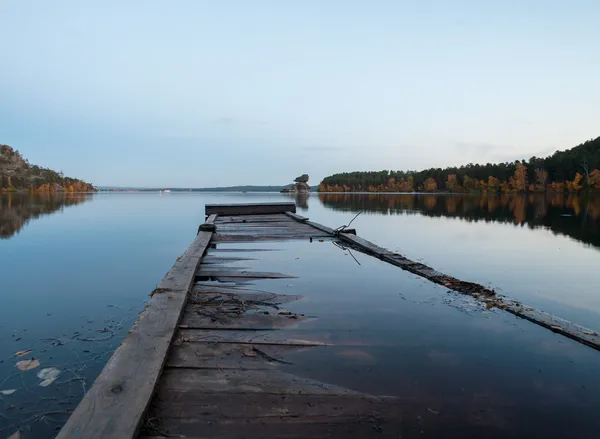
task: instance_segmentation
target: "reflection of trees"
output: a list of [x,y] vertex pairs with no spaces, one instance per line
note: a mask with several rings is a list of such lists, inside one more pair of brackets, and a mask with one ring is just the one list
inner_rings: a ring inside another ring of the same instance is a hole
[[51,214],[63,209],[64,207],[82,203],[91,198],[91,194],[65,193],[62,192],[52,193],[47,192],[38,194],[13,194],[11,193],[0,195],[0,238],[9,238],[22,229],[30,219],[35,219],[45,215]]
[[454,217],[470,221],[480,221],[510,223],[529,226],[531,228],[546,228],[558,234],[563,234],[586,243],[600,247],[600,196],[580,197],[573,195],[555,194],[550,197],[540,193],[532,194],[472,195],[390,194],[344,194],[320,193],[319,198],[323,205],[335,210],[354,211],[363,211],[367,213],[400,214],[419,214],[427,216]]

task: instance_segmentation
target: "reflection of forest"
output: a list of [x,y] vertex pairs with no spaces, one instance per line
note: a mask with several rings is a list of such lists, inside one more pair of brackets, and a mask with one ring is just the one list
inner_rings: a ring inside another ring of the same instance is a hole
[[369,213],[398,214],[419,214],[430,216],[456,217],[470,221],[489,221],[527,225],[532,228],[543,227],[557,233],[566,235],[586,243],[600,247],[600,197],[582,197],[564,194],[549,196],[543,194],[461,195],[395,194],[319,194],[319,198],[323,205],[335,210],[362,211]]
[[44,215],[48,215],[62,210],[64,206],[69,206],[83,203],[91,198],[91,194],[65,193],[60,192],[54,193],[47,192],[33,195],[29,194],[11,194],[11,193],[0,195],[0,238],[9,238],[22,229],[30,219],[35,219]]

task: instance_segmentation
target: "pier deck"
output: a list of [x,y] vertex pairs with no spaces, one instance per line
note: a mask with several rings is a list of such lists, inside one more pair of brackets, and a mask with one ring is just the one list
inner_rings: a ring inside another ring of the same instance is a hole
[[[497,298],[492,291],[475,284],[463,282],[377,246],[352,234],[340,233],[295,214],[294,204],[279,203],[270,205],[206,206],[207,219],[189,248],[153,292],[145,310],[60,433],[59,438],[155,439],[169,437],[200,439],[240,438],[527,437],[539,431],[535,423],[577,401],[578,414],[594,414],[599,400],[561,383],[562,393],[543,392],[544,386],[558,385],[564,374],[539,378],[538,374],[507,378],[524,387],[535,383],[518,404],[514,393],[505,393],[501,383],[470,385],[457,367],[482,367],[476,371],[498,381],[504,370],[486,372],[484,365],[505,358],[504,348],[527,359],[538,343],[556,345],[555,335],[547,331],[530,339],[519,336],[532,325],[520,318],[504,336],[469,335],[473,346],[497,345],[498,357],[486,351],[480,358],[461,359],[451,351],[444,329],[432,330],[432,322],[412,321],[426,303],[444,296],[449,289],[462,293],[453,303],[463,310],[479,302],[523,316],[535,313],[535,322],[596,348],[598,334],[516,303]],[[381,292],[391,287],[374,279],[394,269],[377,258],[434,282],[423,291],[423,285],[403,274],[394,285],[403,300],[401,314],[391,319]],[[448,317],[447,306],[441,315],[465,333],[482,328],[504,332],[506,312],[485,317],[489,322],[461,315]],[[424,375],[405,370],[406,365],[416,361],[425,349]],[[523,349],[504,343],[511,333],[523,343]],[[568,339],[569,350],[586,348]],[[581,431],[597,429],[600,425],[594,420]],[[374,307],[364,307],[364,295],[369,295]],[[361,299],[352,291],[358,287],[363,291]],[[365,310],[357,312],[355,303],[361,303]],[[368,280],[364,275],[369,269],[374,277]],[[452,389],[446,388],[451,381],[457,381]],[[393,332],[396,324],[403,332]],[[413,326],[401,326],[409,320]]]

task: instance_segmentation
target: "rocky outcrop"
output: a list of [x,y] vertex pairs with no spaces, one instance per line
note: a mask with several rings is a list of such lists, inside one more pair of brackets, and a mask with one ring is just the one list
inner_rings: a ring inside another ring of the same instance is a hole
[[295,179],[295,184],[291,185],[291,186],[286,188],[281,191],[283,193],[310,193],[310,186],[308,183],[309,177],[306,173]]
[[9,146],[5,145],[0,145],[0,191],[13,191],[26,190],[42,192],[56,192],[60,191],[81,192],[89,192],[97,190],[92,185],[83,181],[77,179],[66,177],[61,173],[34,165],[25,160],[20,153]]

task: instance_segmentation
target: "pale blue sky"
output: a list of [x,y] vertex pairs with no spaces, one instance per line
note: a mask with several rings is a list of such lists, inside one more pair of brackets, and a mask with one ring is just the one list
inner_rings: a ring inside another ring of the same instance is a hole
[[330,173],[355,170],[410,169],[524,158],[570,147],[600,134],[600,5],[599,0],[472,0],[358,1],[344,0],[94,1],[0,0],[0,141],[18,148],[29,160],[102,185],[173,186],[205,186],[239,184],[283,184],[302,173],[310,173],[313,185]]

